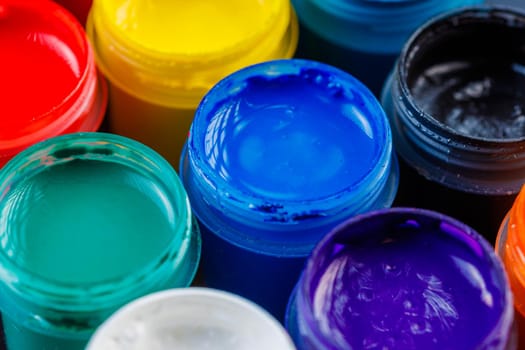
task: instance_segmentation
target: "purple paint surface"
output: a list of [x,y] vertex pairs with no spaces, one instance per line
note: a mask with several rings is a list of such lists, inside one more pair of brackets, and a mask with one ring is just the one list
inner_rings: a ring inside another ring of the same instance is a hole
[[301,333],[306,335],[304,322],[317,339],[303,341],[324,349],[483,349],[489,344],[495,349],[504,349],[509,339],[512,310],[508,285],[501,266],[488,244],[477,233],[454,221],[431,212],[411,209],[384,210],[381,215],[367,215],[357,223],[341,226],[318,246],[309,261],[300,283],[296,317],[304,317]]

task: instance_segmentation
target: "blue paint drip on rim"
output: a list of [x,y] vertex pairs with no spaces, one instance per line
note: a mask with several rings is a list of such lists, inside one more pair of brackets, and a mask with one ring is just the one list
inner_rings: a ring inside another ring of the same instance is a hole
[[329,228],[348,217],[370,210],[390,206],[396,193],[398,170],[392,146],[392,136],[386,116],[377,100],[364,85],[347,73],[328,65],[312,61],[295,59],[265,62],[241,70],[223,79],[205,96],[195,115],[186,149],[181,159],[181,173],[199,220],[225,239],[257,251],[261,250],[289,256],[305,256]]

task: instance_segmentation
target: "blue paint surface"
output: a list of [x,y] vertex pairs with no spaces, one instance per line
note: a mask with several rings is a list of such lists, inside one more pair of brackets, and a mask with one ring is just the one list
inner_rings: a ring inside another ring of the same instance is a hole
[[286,75],[275,77],[256,76],[247,79],[240,90],[222,101],[217,102],[205,119],[206,127],[204,138],[200,139],[206,160],[211,169],[218,173],[222,180],[240,191],[275,200],[313,200],[333,195],[359,184],[381,158],[386,138],[386,127],[368,117],[364,101],[358,96],[353,96],[328,74],[317,69],[305,69],[298,75]]
[[[490,246],[476,233],[458,223],[437,215],[409,209],[395,209],[345,225],[320,244],[307,266],[300,290],[303,294],[296,317],[303,317],[306,304],[314,320],[313,333],[317,332],[324,349],[474,349],[485,348],[504,349],[508,341],[512,318],[510,290],[500,264]],[[299,349],[318,348],[313,341],[306,340]],[[314,337],[304,332],[304,338]],[[300,319],[303,323],[311,320]]]

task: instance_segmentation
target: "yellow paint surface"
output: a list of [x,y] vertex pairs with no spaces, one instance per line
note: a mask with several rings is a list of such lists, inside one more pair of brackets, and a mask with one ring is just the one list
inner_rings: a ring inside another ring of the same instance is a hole
[[283,0],[103,0],[101,5],[105,15],[127,39],[141,47],[161,53],[188,55],[204,55],[240,45],[259,33],[267,31],[268,26],[272,25],[281,10],[286,9]]

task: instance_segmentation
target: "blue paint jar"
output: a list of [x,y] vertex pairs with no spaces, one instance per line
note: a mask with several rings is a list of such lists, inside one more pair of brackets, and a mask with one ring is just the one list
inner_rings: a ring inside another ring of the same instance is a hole
[[392,147],[390,127],[381,106],[367,88],[349,74],[328,65],[308,60],[277,60],[251,66],[228,76],[211,89],[200,104],[192,124],[186,148],[181,158],[180,174],[201,227],[203,238],[202,272],[207,286],[230,291],[255,301],[282,320],[288,297],[308,255],[315,244],[334,226],[348,217],[377,208],[390,206],[397,190],[398,170]]
[[410,35],[414,31],[427,20],[440,13],[462,6],[480,4],[484,0],[292,0],[300,22],[300,37],[296,57],[301,57],[314,59],[334,65],[348,71],[368,86],[375,94],[379,96],[380,90],[398,55],[404,43]]
[[414,33],[403,50],[395,70],[385,86],[382,102],[391,122],[396,149],[401,159],[401,181],[395,205],[421,207],[435,210],[454,217],[471,226],[494,243],[501,222],[511,206],[525,179],[525,56],[521,48],[525,46],[525,14],[511,8],[486,7],[462,9],[436,18]]
[[516,334],[513,325],[514,316],[511,289],[501,261],[489,243],[473,229],[454,219],[436,212],[415,208],[389,208],[368,213],[352,218],[335,228],[314,248],[291,299],[287,314],[286,325],[299,350],[396,349],[410,350],[421,349],[429,350],[436,349],[460,350],[471,349],[516,349]]

